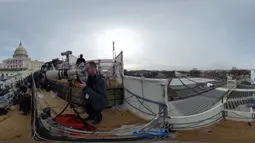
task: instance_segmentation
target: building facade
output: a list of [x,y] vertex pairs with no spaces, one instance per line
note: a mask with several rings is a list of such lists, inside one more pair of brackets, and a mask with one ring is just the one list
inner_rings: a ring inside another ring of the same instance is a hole
[[[21,41],[19,45],[17,48],[16,48],[12,57],[4,60],[2,61],[4,62],[0,63],[0,80],[5,81],[9,79],[11,79],[12,82],[17,82],[15,81],[21,79],[16,77],[18,76],[24,78],[33,72],[40,69],[44,62],[35,60],[31,60],[31,59],[28,54],[28,53],[24,47],[23,48]],[[13,78],[10,77],[15,77]]]
[[8,69],[12,69],[29,70],[35,70],[40,68],[40,67],[45,63],[40,61],[34,60],[36,61],[31,60],[31,58],[29,57],[27,52],[25,48],[23,47],[21,41],[19,45],[15,50],[12,58],[9,58],[3,61],[2,66],[3,68]]

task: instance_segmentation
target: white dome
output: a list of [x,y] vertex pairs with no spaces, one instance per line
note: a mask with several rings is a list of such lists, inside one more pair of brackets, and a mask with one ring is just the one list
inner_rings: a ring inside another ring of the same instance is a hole
[[14,57],[23,57],[28,58],[28,55],[26,49],[23,47],[21,41],[19,45],[14,52],[13,58]]

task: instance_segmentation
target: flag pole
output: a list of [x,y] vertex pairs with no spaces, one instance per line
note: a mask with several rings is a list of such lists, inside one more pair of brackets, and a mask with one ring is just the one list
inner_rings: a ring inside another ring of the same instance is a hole
[[115,62],[116,62],[114,54],[115,52],[115,42],[113,40],[113,78],[115,78]]
[[115,46],[115,42],[113,40],[113,61],[115,57],[114,56]]

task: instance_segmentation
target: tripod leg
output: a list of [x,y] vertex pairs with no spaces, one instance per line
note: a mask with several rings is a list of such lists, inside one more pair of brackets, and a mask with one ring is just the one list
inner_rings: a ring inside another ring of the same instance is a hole
[[[69,102],[72,103],[72,80],[69,80]],[[73,104],[70,104],[70,108],[73,108]]]

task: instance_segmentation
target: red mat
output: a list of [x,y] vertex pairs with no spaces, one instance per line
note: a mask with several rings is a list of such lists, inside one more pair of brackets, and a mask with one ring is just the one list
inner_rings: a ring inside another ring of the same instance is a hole
[[71,128],[79,130],[88,131],[95,131],[96,128],[93,126],[86,123],[84,125],[84,123],[80,118],[75,115],[71,114],[64,114],[62,115],[61,115],[55,118],[55,121],[61,125]]

